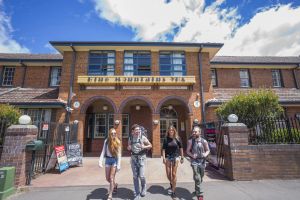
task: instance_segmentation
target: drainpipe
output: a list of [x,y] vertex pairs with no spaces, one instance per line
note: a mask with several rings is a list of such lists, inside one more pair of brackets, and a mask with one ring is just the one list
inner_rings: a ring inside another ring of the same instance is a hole
[[201,55],[203,47],[201,44],[198,56],[199,67],[199,71],[200,85],[200,90],[201,106],[201,112],[202,120],[202,124],[205,124],[206,122],[205,110],[204,99],[204,94],[203,90],[204,90],[203,84],[202,67],[202,53]]
[[76,52],[75,48],[74,48],[72,43],[71,42],[70,47],[72,50],[72,59],[71,70],[70,85],[69,90],[67,103],[66,114],[65,122],[68,123],[70,122],[71,105],[71,101],[73,96],[73,88],[74,76],[75,70],[76,56]]
[[295,71],[300,69],[300,64],[298,64],[298,66],[293,69],[293,73],[295,85],[297,89],[300,89],[300,84],[299,86],[300,82],[299,84],[297,77],[298,78],[296,73],[297,72]]

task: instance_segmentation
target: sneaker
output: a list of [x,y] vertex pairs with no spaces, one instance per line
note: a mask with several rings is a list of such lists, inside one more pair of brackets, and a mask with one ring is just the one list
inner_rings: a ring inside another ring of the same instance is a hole
[[116,194],[117,193],[118,185],[116,182],[114,189],[113,190],[113,194]]
[[203,196],[196,197],[199,199],[197,200],[204,200]]
[[170,186],[167,190],[167,192],[170,196],[172,193],[172,184],[170,182]]
[[134,195],[134,200],[140,200],[140,196],[138,195]]
[[146,195],[146,190],[147,189],[143,188],[140,194],[141,197],[145,197]]
[[171,194],[171,198],[174,199],[176,199],[176,195],[175,192],[172,192]]

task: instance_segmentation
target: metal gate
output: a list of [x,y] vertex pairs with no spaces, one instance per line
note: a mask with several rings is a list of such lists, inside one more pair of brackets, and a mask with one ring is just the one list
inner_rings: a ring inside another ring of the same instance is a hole
[[32,151],[32,159],[29,167],[28,168],[29,170],[27,174],[27,179],[25,183],[30,184],[32,178],[34,178],[38,175],[45,172],[47,164],[50,159],[53,149],[54,151],[54,146],[64,145],[66,148],[66,144],[77,143],[78,131],[78,123],[69,123],[71,124],[66,123],[44,122],[34,122],[33,124],[38,127],[38,140],[42,140],[45,146],[43,150]]

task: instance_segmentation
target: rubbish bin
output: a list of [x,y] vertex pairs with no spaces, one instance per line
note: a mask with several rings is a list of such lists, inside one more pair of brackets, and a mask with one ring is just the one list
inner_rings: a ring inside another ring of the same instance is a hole
[[26,150],[33,151],[42,150],[44,148],[44,144],[42,140],[35,140],[28,142],[26,145]]
[[6,198],[15,192],[15,188],[14,184],[15,178],[15,167],[2,167],[4,168],[0,168],[0,200],[2,200]]

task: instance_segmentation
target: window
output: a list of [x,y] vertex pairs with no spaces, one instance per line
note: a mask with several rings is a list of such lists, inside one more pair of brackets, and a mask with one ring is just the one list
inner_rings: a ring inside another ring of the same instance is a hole
[[160,75],[165,76],[184,76],[186,75],[186,71],[185,56],[184,52],[160,52]]
[[58,86],[60,85],[61,75],[61,67],[52,67],[51,69],[51,73],[50,86]]
[[215,87],[217,86],[217,76],[216,69],[211,69],[211,76],[212,86]]
[[129,137],[129,115],[127,114],[123,114],[122,117],[122,137],[124,138]]
[[282,87],[283,83],[282,85],[281,73],[280,70],[272,70],[272,77],[273,87]]
[[115,52],[113,51],[90,51],[89,56],[89,62],[88,75],[105,75],[110,76],[114,75],[115,67]]
[[2,81],[2,86],[13,86],[13,80],[15,71],[15,67],[4,67]]
[[94,134],[94,138],[104,138],[106,135],[106,114],[95,114],[95,121]]
[[33,123],[38,122],[50,122],[51,120],[51,110],[49,109],[22,109],[20,110],[23,115],[27,115],[31,117],[31,120]]
[[150,52],[144,51],[125,51],[124,58],[124,75],[127,76],[139,75],[144,76],[151,75],[151,56]]
[[241,69],[240,72],[240,86],[243,87],[250,87],[249,71],[246,69]]

